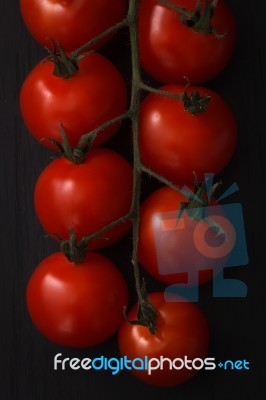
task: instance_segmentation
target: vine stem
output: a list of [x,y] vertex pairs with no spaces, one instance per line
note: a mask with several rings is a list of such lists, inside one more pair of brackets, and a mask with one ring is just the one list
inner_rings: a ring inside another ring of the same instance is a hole
[[133,214],[132,216],[133,232],[133,240],[132,261],[134,272],[135,282],[138,299],[140,303],[144,301],[141,288],[140,273],[138,259],[139,224],[140,199],[141,187],[141,176],[142,172],[141,167],[141,162],[139,144],[139,120],[141,96],[141,87],[139,84],[141,77],[138,44],[138,6],[139,0],[130,0],[129,3],[128,13],[129,31],[131,46],[132,78],[130,111],[132,112],[131,122],[132,120],[133,140],[133,148],[134,160],[133,164],[134,172],[133,193],[134,193],[131,210]]
[[151,177],[155,179],[165,185],[178,192],[182,193],[182,188],[175,184],[171,181],[159,174],[158,174],[152,170],[141,164],[141,171]]
[[140,88],[145,91],[151,93],[156,94],[161,96],[165,96],[171,98],[181,101],[183,100],[183,94],[178,94],[172,93],[156,88],[153,87],[146,84],[142,81],[140,81],[139,84]]
[[[133,324],[138,324],[146,326],[153,335],[156,331],[156,324],[157,312],[149,300],[146,290],[146,284],[141,278],[138,257],[139,227],[140,204],[141,184],[142,172],[147,173],[152,176],[171,186],[170,182],[142,166],[139,143],[139,122],[141,98],[142,91],[149,89],[143,83],[141,77],[141,71],[138,46],[138,10],[139,0],[129,0],[128,12],[126,19],[122,21],[122,25],[128,27],[131,45],[131,55],[132,77],[130,106],[128,112],[108,122],[86,135],[82,137],[76,149],[81,150],[88,144],[90,147],[90,139],[93,134],[93,140],[105,128],[111,124],[124,119],[129,118],[132,124],[133,138],[133,152],[134,156],[133,163],[133,168],[134,172],[133,179],[133,193],[131,207],[129,213],[105,226],[96,232],[89,236],[85,237],[80,241],[79,245],[82,249],[92,240],[103,236],[104,232],[116,226],[129,220],[132,220],[132,232],[133,236],[132,255],[132,262],[139,309],[137,321],[127,321]],[[88,48],[88,44],[82,47],[82,51]],[[81,48],[75,52],[75,55],[80,54]],[[101,37],[105,37],[106,31]],[[66,247],[69,247],[67,242]]]
[[[95,139],[98,134],[104,129],[114,123],[130,117],[132,123],[133,137],[133,152],[134,156],[133,165],[134,174],[133,179],[133,194],[131,206],[129,213],[114,221],[87,237],[83,238],[82,244],[87,243],[96,238],[100,237],[106,231],[128,220],[132,220],[133,238],[132,261],[133,266],[136,290],[138,298],[139,304],[144,303],[146,300],[143,293],[138,260],[139,220],[141,184],[142,166],[140,155],[139,142],[139,118],[142,86],[140,72],[140,67],[138,47],[138,31],[137,27],[138,19],[138,0],[130,0],[126,19],[122,21],[128,28],[130,37],[131,47],[132,79],[130,106],[127,112],[110,121],[108,121],[100,127],[86,135],[83,135],[76,149],[82,150],[91,138]],[[79,54],[80,48],[77,52]]]
[[[140,0],[129,0],[128,12],[126,18],[71,53],[71,58],[78,58],[86,50],[99,41],[125,27],[128,27],[131,45],[131,55],[132,77],[130,106],[128,111],[107,122],[81,138],[77,147],[74,151],[80,153],[85,149],[86,154],[96,136],[104,129],[111,125],[122,121],[125,119],[130,119],[132,124],[133,138],[133,155],[134,153],[133,166],[134,173],[133,180],[133,193],[130,211],[125,215],[121,217],[88,236],[83,238],[78,245],[82,248],[86,248],[90,241],[99,237],[104,239],[103,234],[108,230],[129,220],[132,220],[133,237],[132,262],[139,308],[138,317],[138,321],[128,321],[134,324],[138,324],[146,326],[153,335],[156,331],[156,321],[157,313],[153,306],[150,302],[146,290],[146,284],[141,280],[138,256],[139,228],[141,182],[143,172],[152,177],[176,191],[181,192],[181,188],[172,182],[143,165],[141,159],[139,140],[139,126],[141,97],[142,91],[148,92],[173,98],[177,100],[184,100],[184,94],[180,95],[171,93],[148,86],[142,80],[138,44],[138,12]],[[164,0],[160,0],[161,3],[173,8],[178,8],[168,1]],[[190,14],[184,9],[177,10],[188,17]],[[76,245],[75,236],[72,244]],[[63,243],[68,248],[70,243]]]
[[123,28],[128,27],[128,17],[126,16],[123,20],[112,26],[95,37],[93,38],[88,42],[81,46],[77,49],[71,52],[70,57],[71,59],[75,59],[79,57],[81,53],[88,50],[89,49],[102,40],[111,35],[117,32]]
[[[130,220],[133,222],[136,214],[135,201],[135,194],[133,193],[132,205],[129,212],[121,217],[115,220],[94,232],[88,236],[83,238],[83,243],[88,243],[93,240],[99,238],[106,239],[102,235],[107,231],[116,227],[117,226]],[[183,192],[181,187],[175,184],[163,176],[157,173],[145,166],[140,161],[139,166],[139,174],[141,179],[142,172],[144,173],[165,185],[174,190],[181,193],[186,197],[185,192]],[[187,195],[187,199],[190,200],[189,195]],[[137,251],[135,251],[135,256],[137,255]],[[137,238],[136,243],[137,245],[138,240]]]
[[[100,132],[115,124],[121,123],[123,121],[131,117],[131,114],[129,109],[128,111],[124,113],[119,115],[111,120],[109,120],[104,123],[87,134],[82,135],[76,148],[79,151],[83,151],[85,147],[87,153],[89,151],[89,149]],[[86,148],[88,145],[89,143],[89,148]]]
[[[130,0],[129,5],[127,19],[131,45],[132,80],[130,107],[127,115],[124,113],[123,118],[129,117],[132,123],[133,139],[133,152],[134,156],[133,165],[134,172],[133,189],[133,197],[130,212],[126,215],[118,219],[100,230],[89,237],[90,240],[99,236],[107,230],[116,226],[130,219],[132,222],[133,238],[132,261],[133,266],[136,290],[138,298],[139,305],[143,304],[147,301],[146,294],[143,290],[143,285],[140,275],[140,271],[138,258],[139,224],[141,184],[142,173],[145,173],[175,190],[180,191],[181,188],[143,165],[141,161],[139,142],[139,122],[141,98],[141,94],[143,90],[161,95],[163,95],[180,100],[180,96],[159,90],[151,87],[144,84],[141,78],[141,71],[139,58],[138,41],[138,8],[139,0]],[[86,137],[81,143],[86,143]],[[98,135],[98,129],[94,132]],[[156,331],[153,326],[152,330]],[[149,322],[152,326],[152,321]]]
[[178,6],[167,0],[160,0],[159,2],[164,5],[165,5],[170,8],[176,12],[177,12],[185,17],[193,17],[194,13],[194,12],[187,11],[186,9]]

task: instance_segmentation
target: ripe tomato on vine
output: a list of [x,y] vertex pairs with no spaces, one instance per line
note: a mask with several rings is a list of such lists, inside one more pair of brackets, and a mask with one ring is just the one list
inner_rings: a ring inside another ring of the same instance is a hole
[[[20,96],[20,107],[22,116],[27,127],[31,134],[45,146],[55,148],[49,141],[41,139],[52,139],[62,143],[60,124],[64,126],[70,145],[76,146],[81,136],[90,132],[107,121],[121,114],[126,110],[127,102],[127,94],[125,82],[118,70],[109,60],[97,53],[92,53],[78,62],[72,76],[66,79],[54,75],[55,65],[52,61],[44,60],[36,65],[27,77],[22,86]],[[115,133],[121,124],[114,124],[101,132],[96,139],[94,144],[99,145],[106,141]]]
[[61,253],[55,253],[44,259],[37,267],[30,278],[27,288],[27,306],[32,321],[43,335],[52,341],[65,346],[78,347],[84,347],[93,346],[103,342],[113,335],[123,320],[123,308],[127,305],[128,293],[126,283],[116,266],[108,259],[100,254],[89,252],[84,260],[77,264],[71,262]]
[[[132,189],[132,169],[128,162],[120,155],[108,149],[98,148],[91,150],[82,163],[76,164],[63,157],[55,160],[46,167],[39,177],[36,183],[34,195],[35,210],[40,221],[46,232],[50,234],[55,234],[63,239],[68,239],[72,228],[79,240],[95,232],[106,225],[128,213],[131,205]],[[94,240],[90,243],[90,249],[100,248],[111,245],[122,237],[131,228],[128,220],[127,222],[105,232],[102,237]]]
[[[141,0],[139,10],[139,44],[141,63],[144,70],[152,77],[163,83],[184,83],[184,76],[188,78],[191,83],[201,83],[213,78],[221,72],[229,62],[234,49],[236,38],[236,25],[235,20],[229,8],[223,0],[219,0],[217,7],[212,5],[218,1],[208,1],[201,2],[201,7],[197,8],[198,0],[174,0],[167,2],[152,0]],[[171,4],[178,7],[181,13],[170,7]]]
[[[222,207],[205,207],[204,217],[199,220],[193,218],[196,208],[186,210],[178,217],[183,203],[187,202],[187,198],[183,194],[165,186],[151,193],[141,206],[140,219],[139,242],[139,260],[148,273],[157,280],[170,285],[182,283],[186,285],[193,286],[209,281],[220,272],[226,264],[231,251],[235,243],[235,231]],[[216,205],[213,198],[210,205]],[[218,234],[218,227],[224,231]],[[214,228],[210,223],[217,224]]]
[[[150,301],[157,311],[156,324],[157,329],[155,333],[151,334],[146,326],[136,325],[132,325],[125,321],[121,324],[118,334],[118,340],[120,353],[132,360],[136,358],[144,359],[146,355],[150,359],[155,358],[160,359],[161,356],[172,361],[177,358],[182,359],[186,356],[191,359],[198,358],[205,358],[207,352],[209,336],[207,321],[203,313],[196,305],[181,298],[173,298],[173,302],[169,302],[165,301],[163,292],[156,292],[149,294]],[[196,374],[197,370],[183,368],[179,370],[171,369],[166,361],[163,369],[159,368],[155,369],[149,374],[147,370],[143,369],[132,369],[131,373],[143,382],[157,386],[173,386],[184,382],[190,379]],[[133,321],[138,318],[138,307],[136,304],[128,314],[128,320]]]
[[[34,38],[42,45],[46,47],[51,46],[50,37],[55,40],[59,40],[65,51],[70,51],[74,50],[120,21],[126,12],[127,0],[115,0],[110,8],[110,0],[81,0],[77,1],[65,0],[20,0],[20,7],[23,18],[28,29]],[[110,36],[97,43],[96,47],[100,47],[110,39]]]
[[[194,184],[194,171],[202,182],[205,173],[219,173],[229,162],[235,151],[237,135],[237,126],[235,118],[227,103],[217,94],[208,88],[192,86],[186,89],[181,85],[168,85],[160,88],[166,93],[165,97],[154,94],[150,94],[142,101],[140,115],[140,150],[143,163],[161,175],[176,183]],[[185,97],[182,101],[167,97],[167,93]],[[203,103],[209,99],[208,105]]]

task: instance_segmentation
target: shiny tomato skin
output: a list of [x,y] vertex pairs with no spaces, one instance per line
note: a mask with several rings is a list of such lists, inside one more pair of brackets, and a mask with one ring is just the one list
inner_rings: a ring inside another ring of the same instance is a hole
[[[194,304],[183,299],[183,302],[179,296],[179,302],[166,302],[164,298],[164,294],[159,292],[149,294],[149,299],[156,309],[158,313],[157,320],[157,331],[153,336],[146,327],[138,325],[131,325],[126,321],[123,322],[118,331],[118,339],[120,352],[122,356],[126,355],[129,359],[149,357],[149,359],[154,358],[160,359],[160,356],[171,359],[188,357],[188,359],[200,358],[204,359],[207,352],[209,336],[207,322],[205,317],[201,310]],[[165,361],[164,369],[153,370],[150,376],[146,370],[136,370],[132,369],[131,373],[139,379],[151,385],[158,386],[173,386],[184,382],[192,378],[197,371],[184,368],[180,370],[170,369]],[[128,315],[129,320],[137,320],[137,306],[135,305],[130,311]]]
[[113,335],[123,320],[123,307],[127,304],[128,294],[126,283],[116,266],[104,256],[90,252],[82,263],[78,264],[71,263],[62,253],[55,253],[43,260],[33,272],[27,287],[27,305],[30,316],[34,324],[45,337],[61,345],[73,347],[84,347],[93,346],[103,342]]
[[[23,18],[28,29],[34,38],[42,45],[46,47],[51,47],[51,38],[55,40],[60,40],[61,44],[66,51],[72,51],[79,47],[121,20],[126,12],[127,0],[115,0],[110,8],[110,0],[20,0],[20,7]],[[110,39],[110,37],[99,42],[94,47],[100,47]]]
[[[236,25],[235,20],[228,6],[221,0],[219,2],[212,22],[214,27],[219,34],[226,34],[222,37],[218,38],[213,35],[195,32],[179,21],[179,14],[171,10],[166,6],[154,0],[143,0],[140,2],[139,17],[139,43],[141,63],[144,70],[154,78],[163,83],[184,83],[184,77],[187,77],[191,83],[197,84],[202,83],[211,79],[218,75],[225,67],[228,63],[231,57],[235,46],[236,36]],[[196,0],[173,0],[172,3],[190,10],[194,10],[196,5]]]
[[[199,179],[203,181],[205,173],[219,173],[229,162],[235,150],[237,135],[237,125],[233,114],[229,107],[219,95],[209,89],[191,86],[186,93],[190,94],[194,89],[202,95],[211,95],[211,100],[207,107],[206,111],[200,114],[194,115],[185,110],[182,102],[168,97],[151,94],[146,97],[141,105],[140,126],[140,147],[142,160],[145,165],[174,182],[190,184],[194,182],[194,171],[198,174]],[[184,86],[178,85],[168,85],[160,88],[170,93],[181,94],[184,90]]]
[[[81,136],[91,131],[111,119],[121,114],[126,110],[127,102],[126,85],[120,73],[112,63],[101,55],[94,53],[79,61],[79,70],[76,75],[68,79],[59,78],[53,75],[53,63],[45,60],[37,64],[29,74],[23,83],[20,94],[20,110],[26,126],[30,133],[39,141],[45,138],[50,138],[62,143],[60,125],[63,124],[69,141],[72,146],[76,146]],[[115,124],[101,132],[95,141],[98,146],[115,134],[120,124]],[[48,147],[56,149],[49,141],[44,140],[40,143]]]
[[[91,234],[115,220],[128,213],[131,204],[133,175],[131,166],[122,156],[108,149],[98,148],[91,151],[83,163],[77,165],[64,158],[56,159],[46,167],[37,180],[35,188],[34,199],[36,213],[45,231],[50,234],[55,234],[64,239],[68,239],[71,227],[75,232],[78,239]],[[130,224],[124,223],[104,233],[102,239],[93,240],[90,244],[90,250],[111,245],[122,237],[128,231]]]
[[206,216],[208,215],[219,223],[226,233],[226,240],[219,239],[216,232],[205,221],[195,221],[184,211],[177,225],[177,219],[178,211],[181,207],[181,203],[187,201],[184,195],[179,193],[168,187],[162,187],[151,194],[144,202],[141,207],[140,217],[139,240],[138,256],[141,263],[147,272],[157,280],[170,285],[182,283],[192,286],[204,283],[210,280],[220,272],[226,263],[235,242],[235,231],[222,208],[218,206],[214,210],[212,215],[212,206],[217,206],[213,199],[211,205],[206,211]]

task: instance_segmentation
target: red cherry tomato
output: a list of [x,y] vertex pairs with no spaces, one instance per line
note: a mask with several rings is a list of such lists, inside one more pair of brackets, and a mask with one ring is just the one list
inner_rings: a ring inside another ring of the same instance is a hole
[[[25,80],[20,93],[20,102],[21,114],[28,129],[36,139],[51,138],[61,142],[60,123],[64,126],[69,141],[72,146],[76,146],[81,136],[124,112],[127,104],[127,96],[125,83],[121,75],[113,64],[101,55],[94,53],[79,61],[79,70],[76,75],[68,79],[59,78],[53,75],[54,62],[43,61],[36,65]],[[106,141],[117,131],[119,124],[108,127],[98,136],[95,143],[100,144]],[[47,141],[41,141],[43,145],[55,148]]]
[[[140,3],[139,16],[139,44],[141,64],[145,71],[153,77],[163,83],[184,83],[184,76],[188,77],[191,83],[201,83],[213,78],[221,72],[228,63],[234,49],[236,32],[235,21],[233,16],[230,10],[224,2],[220,0],[216,9],[212,24],[218,34],[225,35],[222,37],[216,37],[212,34],[205,34],[197,32],[186,26],[180,20],[180,14],[172,10],[168,7],[155,0],[142,0]],[[197,0],[172,0],[171,2],[179,7],[183,7],[190,11],[195,10]]]
[[[195,115],[185,110],[182,102],[165,96],[150,94],[142,101],[140,120],[140,147],[143,164],[176,183],[184,183],[189,184],[194,182],[194,171],[202,181],[205,173],[219,173],[230,161],[236,146],[237,128],[235,119],[230,109],[218,94],[202,87],[191,87],[187,90],[188,96],[194,91],[199,92],[201,96],[212,96],[205,112]],[[182,94],[184,87],[179,85],[169,85],[160,88],[170,93]]]
[[[22,15],[26,25],[33,37],[42,45],[46,47],[51,47],[50,38],[60,41],[65,51],[71,51],[79,47],[110,27],[121,20],[126,12],[127,0],[115,0],[110,7],[110,0],[78,0],[20,0],[20,6]],[[97,48],[101,46],[111,38],[109,36],[108,39],[104,40],[97,44]]]
[[[64,158],[56,159],[43,170],[36,183],[34,198],[36,212],[39,219],[46,232],[50,234],[56,234],[65,239],[69,238],[70,229],[73,228],[78,239],[91,234],[115,220],[128,213],[131,204],[132,192],[132,169],[128,162],[115,152],[100,148],[91,151],[83,163],[77,165]],[[90,243],[90,248],[98,248],[110,245],[119,239],[128,231],[130,224],[124,223],[102,234],[105,239],[96,239]]]
[[[125,355],[131,360],[138,358],[144,359],[146,355],[150,359],[155,358],[159,359],[162,356],[172,361],[178,358],[184,359],[186,355],[188,359],[203,358],[206,356],[208,344],[208,328],[206,320],[202,312],[195,304],[183,301],[180,297],[178,302],[165,302],[163,293],[158,292],[149,295],[150,300],[158,312],[157,321],[157,333],[151,334],[147,327],[138,325],[131,325],[125,320],[119,328],[118,339],[120,352],[124,357]],[[131,369],[132,374],[146,383],[157,386],[173,386],[184,382],[192,378],[197,371],[194,369],[190,369],[183,368],[178,370],[169,368],[169,363],[165,361],[163,368],[152,370],[150,376],[147,370],[143,370]],[[136,320],[137,316],[137,306],[135,305],[128,315],[129,320]],[[180,361],[175,365],[180,366]],[[153,362],[153,367],[157,363]]]
[[[218,274],[224,266],[235,244],[235,230],[225,214],[221,206],[214,204],[205,208],[204,220],[198,221],[192,218],[185,210],[178,221],[177,215],[182,203],[187,201],[185,196],[167,187],[163,187],[153,193],[146,199],[141,208],[139,239],[139,260],[150,275],[159,281],[169,284],[183,283],[193,286],[211,280],[213,276]],[[206,217],[210,217],[224,232],[224,234],[218,234]]]
[[93,346],[103,342],[116,332],[123,319],[123,308],[127,303],[128,294],[125,282],[121,274],[114,264],[107,258],[96,253],[89,253],[84,261],[79,264],[72,263],[61,253],[55,253],[44,259],[34,271],[27,286],[27,305],[30,316],[34,324],[45,337],[57,343],[65,346],[82,347]]

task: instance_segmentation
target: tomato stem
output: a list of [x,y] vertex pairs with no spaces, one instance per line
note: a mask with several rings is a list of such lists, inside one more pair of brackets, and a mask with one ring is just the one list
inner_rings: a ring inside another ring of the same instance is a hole
[[219,0],[214,0],[211,2],[208,0],[206,0],[204,5],[202,8],[202,0],[197,0],[197,2],[194,11],[189,11],[185,8],[180,7],[173,3],[167,0],[159,0],[160,3],[166,6],[176,12],[180,14],[180,21],[186,26],[194,31],[198,33],[207,34],[213,34],[216,38],[220,38],[224,37],[224,34],[220,34],[216,32],[212,25],[212,20],[214,16],[217,5]]
[[139,58],[138,39],[138,8],[139,0],[129,0],[128,17],[129,31],[131,46],[132,80],[130,109],[132,114],[131,116],[133,135],[133,152],[134,156],[133,165],[134,170],[133,193],[133,199],[131,208],[133,231],[133,243],[132,262],[134,274],[136,290],[138,298],[139,316],[139,320],[140,324],[145,324],[152,334],[156,332],[156,319],[157,313],[153,306],[147,301],[148,297],[146,291],[146,285],[141,284],[140,271],[138,257],[139,225],[140,204],[141,182],[142,171],[141,168],[141,160],[139,144],[139,120],[141,97],[141,93],[142,89],[140,84],[141,78],[141,71]]
[[58,149],[62,156],[63,156],[70,161],[76,164],[80,164],[83,162],[90,150],[96,137],[104,130],[114,124],[121,122],[126,119],[130,118],[130,112],[129,110],[124,113],[119,115],[111,120],[109,120],[101,125],[90,132],[81,136],[77,146],[75,147],[70,146],[64,127],[62,123],[60,123],[60,132],[61,130],[62,144],[54,139],[48,138],[44,138],[41,140],[46,140],[52,143]]
[[75,233],[73,229],[71,229],[70,232],[70,236],[68,240],[63,240],[60,242],[60,246],[61,250],[71,263],[72,262],[73,262],[77,264],[83,262],[86,256],[87,252],[87,246],[86,242],[82,239],[81,241],[77,241],[77,239]]
[[112,34],[123,28],[128,26],[128,21],[126,16],[126,18],[106,30],[83,45],[79,48],[70,53],[69,57],[62,47],[60,42],[58,40],[57,47],[54,40],[52,38],[51,40],[53,44],[53,49],[51,50],[47,48],[49,55],[47,58],[48,61],[54,62],[54,66],[53,75],[64,79],[68,79],[74,76],[79,70],[78,66],[78,62],[83,58],[91,54],[94,51],[92,50],[84,54],[84,52],[103,39]]
[[55,64],[54,65],[53,75],[64,79],[68,79],[74,76],[78,71],[78,64],[76,60],[76,59],[67,56],[59,41],[58,42],[58,51],[60,52],[57,52],[56,45],[55,41],[52,39],[51,40],[53,44],[53,49],[51,50],[47,48],[48,53],[51,54],[47,57],[47,61],[51,61]]
[[194,91],[188,96],[187,90],[189,83],[185,86],[184,92],[179,94],[167,92],[167,91],[155,88],[147,85],[140,80],[139,84],[142,89],[148,92],[162,96],[165,96],[182,102],[185,110],[190,113],[194,115],[202,113],[206,111],[207,106],[211,100],[211,96],[201,96],[198,91]]
[[117,32],[123,28],[128,27],[128,17],[126,16],[123,20],[112,26],[95,37],[93,38],[88,42],[83,45],[77,49],[71,52],[70,58],[73,59],[78,59],[78,58],[82,53],[90,48],[108,36],[109,36]]
[[124,223],[128,221],[133,219],[133,214],[131,210],[130,212],[106,225],[93,233],[83,238],[84,242],[88,245],[92,240],[101,238],[104,239],[105,239],[103,235],[104,233],[110,229],[115,228],[115,227]]
[[119,115],[113,119],[109,120],[93,130],[87,134],[82,135],[76,148],[77,149],[83,152],[85,156],[88,152],[89,152],[94,141],[98,135],[99,134],[104,130],[113,125],[127,119],[131,117],[130,109],[124,113]]
[[186,8],[177,6],[177,5],[167,0],[159,0],[159,2],[166,6],[170,8],[174,11],[182,15],[187,18],[192,18],[194,15],[194,13],[195,12],[186,10]]
[[157,94],[161,96],[163,96],[175,99],[180,101],[181,99],[182,101],[183,96],[182,94],[178,94],[167,92],[167,91],[156,88],[153,87],[148,85],[143,82],[139,82],[140,87],[144,90],[150,93]]
[[142,164],[141,167],[141,171],[151,177],[155,179],[165,185],[178,192],[182,192],[181,191],[182,188],[172,182],[166,178],[161,175],[158,174],[152,170],[148,168]]

